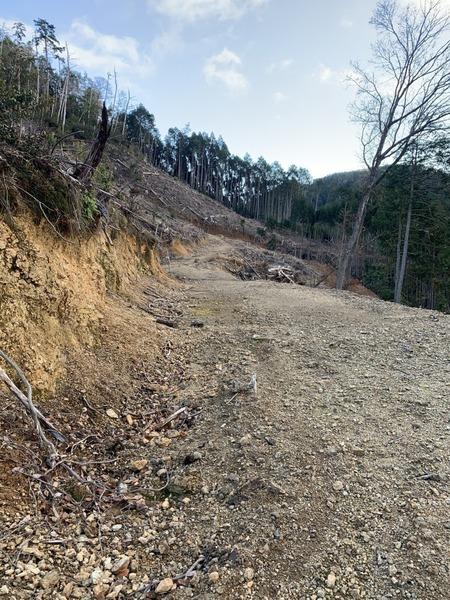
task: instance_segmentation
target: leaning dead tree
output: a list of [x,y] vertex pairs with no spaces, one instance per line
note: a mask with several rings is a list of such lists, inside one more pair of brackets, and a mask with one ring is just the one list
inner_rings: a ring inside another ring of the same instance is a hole
[[363,228],[366,212],[378,184],[391,168],[400,162],[415,144],[430,139],[449,127],[450,107],[450,17],[440,0],[424,0],[419,7],[411,4],[404,9],[397,0],[380,0],[371,21],[377,31],[378,36],[373,48],[373,70],[369,71],[355,65],[350,79],[357,88],[357,95],[352,111],[352,118],[361,125],[362,157],[368,171],[352,232],[342,251],[336,282],[336,289],[343,289],[350,275],[351,263]]
[[98,133],[96,138],[92,144],[87,156],[84,162],[76,167],[73,174],[74,177],[85,183],[89,182],[95,170],[101,161],[105,147],[111,131],[111,125],[109,124],[108,113],[105,103],[103,103]]

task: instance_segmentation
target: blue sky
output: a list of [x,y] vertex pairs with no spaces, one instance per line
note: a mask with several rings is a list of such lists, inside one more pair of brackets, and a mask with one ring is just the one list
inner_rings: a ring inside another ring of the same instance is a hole
[[292,163],[308,168],[314,177],[360,167],[357,129],[349,121],[348,106],[354,92],[343,82],[351,60],[367,61],[373,32],[368,23],[376,0],[79,0],[75,2],[20,0],[13,2],[0,0],[0,24],[18,20],[31,25],[34,18],[44,18],[55,25],[61,41],[67,40],[75,66],[93,76],[102,76],[116,68],[121,88],[130,89],[134,103],[143,102],[154,115],[163,135],[171,125],[182,128],[188,122],[193,130],[212,131],[223,136],[231,152],[243,155],[247,152],[255,159],[261,155],[271,162],[277,160],[286,168]]

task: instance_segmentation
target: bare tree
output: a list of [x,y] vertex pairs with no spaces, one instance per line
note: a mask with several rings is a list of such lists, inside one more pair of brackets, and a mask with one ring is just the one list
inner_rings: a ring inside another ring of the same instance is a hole
[[375,26],[378,36],[373,48],[372,70],[365,70],[355,64],[351,80],[357,88],[357,95],[352,111],[353,119],[361,124],[362,156],[368,172],[352,232],[342,252],[335,286],[341,290],[347,282],[353,257],[363,228],[365,215],[377,185],[390,169],[401,161],[415,143],[425,141],[448,128],[450,113],[450,19],[440,0],[423,0],[421,6],[410,5],[404,8],[395,0],[380,0],[370,23]]
[[111,126],[108,119],[108,112],[105,103],[103,103],[102,111],[97,136],[90,148],[87,156],[84,162],[76,167],[73,174],[74,177],[85,183],[89,182],[95,170],[101,161],[105,147],[111,132]]
[[401,303],[403,286],[405,278],[409,249],[409,244],[413,205],[416,183],[418,160],[418,147],[414,146],[411,153],[410,170],[410,182],[408,200],[408,204],[405,230],[403,240],[403,249],[401,249],[401,238],[402,232],[400,216],[399,217],[399,234],[397,252],[397,256],[394,287],[394,302]]

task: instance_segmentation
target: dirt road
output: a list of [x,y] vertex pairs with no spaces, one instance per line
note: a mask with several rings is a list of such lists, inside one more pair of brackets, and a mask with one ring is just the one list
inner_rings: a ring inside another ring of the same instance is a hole
[[[201,452],[202,459],[183,470],[184,482],[196,481],[203,493],[193,498],[186,527],[218,562],[209,567],[219,573],[214,584],[205,578],[185,594],[207,599],[220,594],[226,598],[341,598],[384,598],[444,599],[450,596],[449,577],[448,414],[449,388],[449,318],[443,315],[337,292],[276,283],[238,281],[217,266],[215,258],[231,252],[229,242],[215,237],[210,244],[171,265],[173,274],[185,282],[184,317],[204,320],[205,327],[194,332],[190,372],[194,380],[189,391],[202,397],[202,418],[185,443],[183,451]],[[255,373],[258,392],[241,391]]]
[[36,440],[27,420],[18,418],[14,403],[4,401],[9,415],[2,440],[4,486],[0,486],[0,596],[17,599],[146,600],[161,597],[161,585],[170,598],[286,600],[349,599],[385,600],[389,599],[442,600],[449,598],[449,467],[448,456],[449,346],[450,318],[441,314],[401,307],[352,294],[265,281],[243,282],[222,268],[226,260],[239,251],[239,243],[212,236],[193,253],[168,263],[168,268],[181,282],[145,275],[126,297],[111,294],[105,306],[104,325],[96,347],[71,350],[66,380],[54,399],[45,399],[42,406],[71,440],[63,451],[93,485],[80,487],[64,473],[41,466],[24,440]]

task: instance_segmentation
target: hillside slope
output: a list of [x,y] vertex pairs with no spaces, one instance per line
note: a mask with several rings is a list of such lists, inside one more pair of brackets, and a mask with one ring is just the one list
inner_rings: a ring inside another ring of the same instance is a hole
[[148,164],[132,153],[124,154],[123,149],[111,147],[108,153],[110,167],[116,180],[116,189],[127,196],[127,204],[131,203],[133,211],[151,222],[169,225],[173,230],[181,233],[182,237],[189,238],[190,232],[186,230],[185,224],[190,223],[210,233],[216,233],[251,241],[263,247],[268,247],[294,256],[301,259],[318,260],[328,264],[335,262],[337,249],[333,244],[320,243],[300,236],[289,230],[270,230],[262,223],[254,219],[245,218],[223,204],[195,190],[181,181]]

